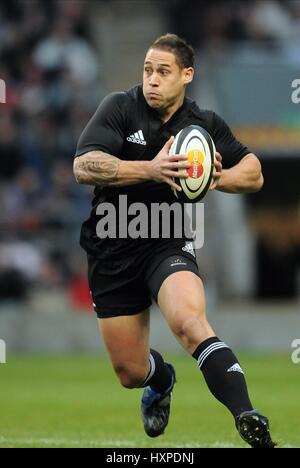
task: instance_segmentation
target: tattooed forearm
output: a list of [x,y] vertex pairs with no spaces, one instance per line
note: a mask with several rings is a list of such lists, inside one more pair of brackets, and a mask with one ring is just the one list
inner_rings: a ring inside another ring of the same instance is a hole
[[79,184],[84,184],[105,187],[114,187],[127,186],[147,181],[152,179],[152,175],[149,161],[126,161],[119,159],[116,157],[100,151],[92,151],[74,159],[74,173],[76,180]]
[[86,153],[85,155],[75,158],[74,163],[74,173],[76,180],[79,184],[88,184],[102,187],[112,185],[118,181],[118,172],[120,160],[117,157],[98,151]]

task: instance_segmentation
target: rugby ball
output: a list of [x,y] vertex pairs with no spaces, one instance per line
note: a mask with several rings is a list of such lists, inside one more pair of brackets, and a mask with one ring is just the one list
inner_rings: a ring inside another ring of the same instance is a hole
[[[214,166],[216,149],[213,140],[207,131],[200,126],[195,125],[191,125],[181,130],[175,137],[174,141],[169,151],[169,155],[182,154],[187,154],[191,167],[187,170],[189,178],[175,178],[177,184],[181,186],[182,190],[181,192],[173,188],[172,189],[176,197],[183,202],[190,202],[194,203],[202,200],[209,188],[211,183]],[[186,169],[181,169],[177,172],[185,171]]]

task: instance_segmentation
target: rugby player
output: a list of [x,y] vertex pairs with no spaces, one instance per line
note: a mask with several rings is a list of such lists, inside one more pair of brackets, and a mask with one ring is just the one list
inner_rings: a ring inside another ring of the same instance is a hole
[[120,196],[126,195],[128,204],[139,202],[148,207],[153,203],[174,203],[176,199],[171,188],[180,189],[177,178],[179,169],[189,169],[187,155],[168,156],[174,137],[182,128],[192,124],[200,125],[211,134],[218,152],[210,189],[230,193],[246,193],[259,191],[264,183],[259,159],[237,140],[224,120],[214,112],[200,109],[197,104],[185,96],[186,87],[194,78],[194,50],[183,39],[173,34],[167,34],[158,38],[148,49],[144,62],[143,83],[123,92],[115,92],[104,98],[80,137],[74,161],[74,174],[78,183],[95,186],[95,196],[90,217],[82,226],[81,244],[88,254],[89,282],[101,334],[114,369],[122,385],[127,388],[144,388],[141,405],[142,417],[146,433],[151,437],[160,436],[168,424],[172,391],[176,381],[175,369],[170,363],[166,363],[160,353],[149,346],[149,307],[154,299],[176,338],[186,351],[196,360],[210,391],[232,413],[238,433],[251,447],[271,448],[275,445],[270,436],[268,419],[251,405],[243,371],[233,351],[218,337],[206,318],[204,288],[199,274],[194,251],[188,238],[131,238],[119,234],[118,225],[111,236],[100,236],[97,228],[99,208],[105,203],[111,203],[119,214]]

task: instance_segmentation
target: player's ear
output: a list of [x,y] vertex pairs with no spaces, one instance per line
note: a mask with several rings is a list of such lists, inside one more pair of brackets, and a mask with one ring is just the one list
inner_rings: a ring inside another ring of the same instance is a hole
[[183,69],[184,80],[184,84],[188,84],[192,82],[194,75],[194,68],[190,67]]

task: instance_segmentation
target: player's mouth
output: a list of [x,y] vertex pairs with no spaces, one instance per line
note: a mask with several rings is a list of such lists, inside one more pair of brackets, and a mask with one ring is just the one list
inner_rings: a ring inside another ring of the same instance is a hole
[[147,93],[147,96],[151,98],[159,98],[160,96],[160,94],[155,92],[150,91],[150,92]]

